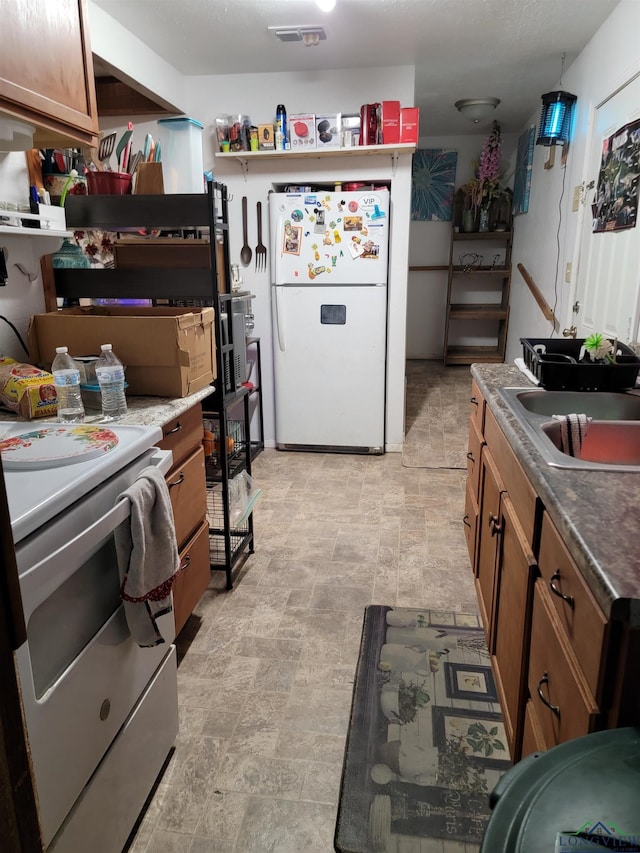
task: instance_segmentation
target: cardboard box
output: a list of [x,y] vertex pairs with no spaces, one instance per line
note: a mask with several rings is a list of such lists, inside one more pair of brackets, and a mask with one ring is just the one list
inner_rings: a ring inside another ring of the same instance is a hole
[[401,109],[400,120],[400,143],[407,143],[418,144],[419,134],[419,107],[408,107]]
[[382,140],[382,144],[396,144],[400,142],[400,101],[382,101],[381,106]]
[[214,308],[136,308],[87,306],[32,316],[29,327],[28,340],[31,361],[49,370],[58,346],[67,346],[72,356],[99,355],[101,343],[112,343],[114,351],[125,365],[129,394],[180,398],[209,385],[215,378],[214,333],[213,328]]
[[333,113],[331,114],[316,114],[315,120],[316,136],[316,149],[341,148],[341,113]]
[[288,132],[290,145],[291,150],[312,150],[316,148],[315,114],[296,114],[290,116],[287,121]]
[[258,128],[258,140],[259,150],[275,150],[275,145],[274,126],[271,124],[261,124]]

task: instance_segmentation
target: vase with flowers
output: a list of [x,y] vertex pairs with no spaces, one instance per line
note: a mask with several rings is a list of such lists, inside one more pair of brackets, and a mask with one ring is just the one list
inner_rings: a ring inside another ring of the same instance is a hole
[[476,176],[461,187],[463,199],[463,230],[472,230],[467,227],[471,218],[477,231],[484,232],[494,229],[498,221],[510,215],[510,204],[504,213],[501,209],[503,202],[509,203],[511,191],[504,186],[505,178],[502,163],[502,147],[503,141],[500,125],[494,120],[491,132],[485,141],[479,160],[473,163]]

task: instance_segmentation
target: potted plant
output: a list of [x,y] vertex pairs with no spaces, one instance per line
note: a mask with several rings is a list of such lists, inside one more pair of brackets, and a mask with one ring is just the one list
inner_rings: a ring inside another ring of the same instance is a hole
[[479,161],[473,161],[475,176],[460,188],[462,215],[462,231],[472,231],[507,230],[511,214],[511,203],[512,191],[504,185],[505,179],[501,163],[502,139],[500,125],[494,120],[491,131],[484,144]]

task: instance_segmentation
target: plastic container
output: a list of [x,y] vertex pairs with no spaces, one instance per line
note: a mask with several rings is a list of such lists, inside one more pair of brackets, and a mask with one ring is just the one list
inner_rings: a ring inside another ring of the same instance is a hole
[[68,352],[68,347],[56,347],[56,355],[53,361],[51,371],[53,375],[57,399],[57,417],[59,422],[66,423],[83,423],[85,415],[85,411],[81,396],[80,383],[80,370]]
[[131,193],[132,181],[132,175],[128,173],[123,173],[108,171],[88,171],[86,176],[88,191],[88,195],[122,195]]
[[157,120],[162,154],[162,168],[165,193],[204,193],[203,134],[203,124],[187,116]]
[[616,347],[622,354],[617,356],[615,364],[599,364],[588,360],[580,361],[580,355],[585,339],[521,338],[525,365],[539,381],[541,386],[548,390],[599,391],[616,391],[634,387],[640,368],[640,358],[625,344],[618,342]]
[[101,355],[95,363],[95,370],[100,389],[102,414],[102,421],[112,421],[120,419],[127,413],[127,406],[125,392],[125,374],[124,367],[118,357],[113,352],[111,344],[102,344],[101,349]]

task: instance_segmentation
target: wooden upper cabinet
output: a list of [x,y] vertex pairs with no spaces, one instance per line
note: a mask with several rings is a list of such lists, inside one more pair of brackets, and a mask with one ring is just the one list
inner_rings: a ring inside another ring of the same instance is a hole
[[3,5],[3,52],[0,75],[0,112],[36,126],[34,147],[74,147],[78,144],[94,144],[98,133],[98,125],[92,55],[88,30],[87,0],[15,0]]

